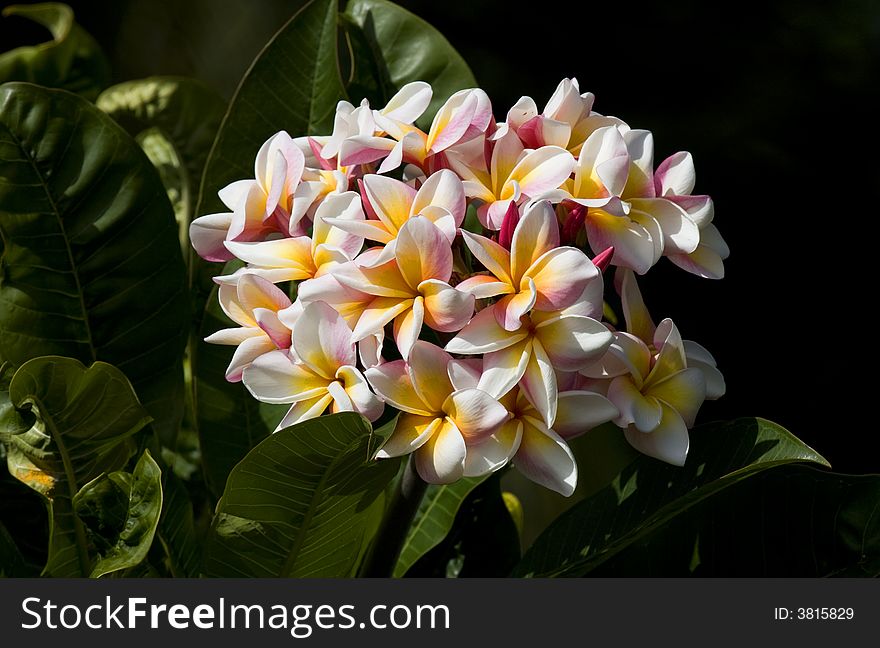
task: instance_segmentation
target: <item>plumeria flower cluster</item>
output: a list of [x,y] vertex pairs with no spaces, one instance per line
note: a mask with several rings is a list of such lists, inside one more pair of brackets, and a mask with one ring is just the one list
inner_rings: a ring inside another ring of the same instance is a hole
[[[713,223],[712,199],[695,193],[692,155],[678,152],[654,167],[652,134],[593,111],[594,95],[580,92],[576,79],[563,79],[540,113],[534,100],[524,96],[497,123],[488,96],[479,88],[457,91],[439,108],[427,132],[416,125],[432,101],[433,89],[425,82],[408,83],[382,108],[339,102],[332,133],[295,138],[279,131],[256,154],[254,178],[233,182],[218,194],[230,211],[196,218],[189,230],[194,248],[207,261],[244,261],[242,268],[216,277],[222,309],[237,326],[210,335],[208,342],[236,346],[225,378],[242,382],[256,400],[290,406],[278,429],[330,412],[355,411],[374,422],[394,421],[393,431],[376,459],[412,454],[419,476],[433,484],[486,474],[511,464],[533,481],[568,496],[576,489],[577,466],[568,441],[603,423],[614,422],[638,451],[680,466],[686,460],[689,430],[704,399],[722,396],[725,384],[709,351],[682,338],[671,320],[652,323],[636,281],[663,257],[695,275],[721,279],[728,249]],[[626,329],[619,330],[604,320],[606,283],[619,293]]]

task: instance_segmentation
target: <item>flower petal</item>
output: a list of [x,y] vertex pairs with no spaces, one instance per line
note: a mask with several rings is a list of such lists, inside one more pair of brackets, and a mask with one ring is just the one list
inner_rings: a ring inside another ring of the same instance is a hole
[[443,484],[455,482],[463,476],[466,453],[466,445],[460,432],[449,419],[444,419],[440,427],[415,453],[415,461],[418,474],[428,483],[437,484]]
[[224,244],[236,257],[247,263],[263,268],[284,268],[289,269],[298,276],[292,280],[311,278],[315,270],[312,258],[312,241],[307,237],[298,237],[256,242],[234,242],[228,241]]
[[371,421],[377,420],[384,410],[384,402],[370,390],[369,385],[362,373],[356,368],[352,366],[345,366],[340,368],[336,375],[352,405],[352,409],[358,412]]
[[576,437],[603,423],[613,420],[619,416],[619,412],[615,405],[602,395],[588,391],[567,391],[558,394],[558,403],[556,417],[552,429],[563,438],[568,439]]
[[367,337],[381,332],[385,325],[412,308],[414,300],[391,297],[376,297],[362,311],[352,334],[353,342],[359,342]]
[[344,252],[350,260],[360,251],[363,244],[363,237],[349,232],[326,222],[326,218],[334,218],[334,223],[345,222],[366,222],[359,195],[355,192],[350,191],[339,194],[332,194],[327,196],[318,208],[314,216],[312,237],[313,247],[324,245],[339,249]]
[[479,389],[466,389],[450,393],[443,404],[443,410],[450,419],[455,423],[465,440],[467,444],[480,442],[495,433],[510,418],[507,409],[487,393]]
[[559,247],[547,252],[534,261],[525,272],[525,276],[533,280],[538,294],[534,307],[540,311],[561,310],[570,306],[583,294],[588,282],[598,277],[598,270],[581,250],[571,247]]
[[447,283],[434,279],[430,279],[418,284],[418,290],[424,298],[425,321],[430,328],[443,332],[453,332],[462,329],[473,316],[475,297],[452,287]]
[[267,335],[259,335],[244,340],[237,348],[234,353],[226,370],[225,375],[226,380],[230,382],[238,382],[242,380],[243,372],[252,365],[254,361],[262,357],[276,349],[275,345]]
[[647,228],[626,216],[616,216],[600,209],[590,209],[587,214],[585,223],[590,247],[594,250],[603,250],[613,246],[615,250],[611,261],[615,265],[631,268],[639,274],[645,274],[656,261],[655,255],[656,249],[654,238]]
[[333,401],[333,398],[328,392],[323,395],[294,403],[275,429],[276,432],[301,422],[320,416]]
[[333,380],[339,367],[356,364],[356,352],[351,330],[340,314],[324,301],[316,301],[306,305],[294,328],[292,335],[292,344],[300,360],[317,374],[329,380]]
[[663,405],[662,418],[660,423],[651,433],[644,433],[631,426],[625,430],[625,436],[627,440],[635,449],[644,454],[677,466],[684,466],[689,448],[689,438],[687,428],[681,417],[671,408]]
[[395,249],[395,257],[401,273],[409,286],[415,291],[424,280],[433,279],[448,282],[452,272],[452,252],[448,241],[441,231],[427,218],[417,216],[406,222],[399,232]]
[[655,191],[657,196],[678,195],[690,195],[693,191],[695,183],[695,170],[692,156],[689,152],[681,151],[670,156],[661,162],[654,172]]
[[411,124],[422,115],[430,103],[433,91],[429,83],[421,81],[406,83],[388,102],[380,112],[384,117],[407,124]]
[[418,215],[428,206],[440,207],[447,210],[454,219],[456,228],[461,225],[466,211],[465,194],[461,181],[455,173],[447,169],[442,169],[429,177],[415,195],[411,209],[411,215]]
[[451,353],[462,354],[474,354],[494,352],[511,346],[524,339],[529,333],[524,330],[513,332],[508,332],[499,325],[496,319],[492,308],[485,308],[476,314],[466,326],[459,332],[457,336],[447,343],[445,350]]
[[662,403],[671,407],[681,416],[688,428],[693,427],[698,411],[706,397],[706,380],[702,371],[695,367],[690,367],[671,376],[647,388],[646,395],[655,398]]
[[493,297],[498,295],[512,292],[513,288],[508,283],[500,282],[493,276],[485,275],[473,275],[456,285],[456,289],[462,292],[472,295],[477,299],[481,299]]
[[249,392],[258,400],[269,403],[289,403],[314,398],[326,392],[328,380],[318,375],[306,366],[293,363],[284,351],[272,351],[258,357],[244,370],[243,381]]
[[483,363],[482,358],[469,358],[465,359],[452,359],[447,367],[447,371],[449,378],[454,390],[472,389],[476,389],[482,372]]
[[531,320],[536,323],[534,334],[550,358],[553,365],[561,371],[578,371],[602,356],[612,343],[613,335],[603,324],[591,318],[577,315],[555,316],[542,321],[536,313]]
[[686,254],[695,251],[700,241],[700,230],[684,209],[675,203],[662,198],[655,199],[634,199],[630,201],[634,210],[642,211],[649,214],[658,222],[663,235],[664,249],[670,253],[681,253]]
[[555,213],[549,201],[538,201],[527,208],[515,229],[511,245],[510,262],[512,284],[517,287],[528,268],[547,251],[559,247],[560,239],[558,224]]
[[485,237],[461,230],[462,237],[469,250],[483,266],[499,280],[512,286],[513,282],[510,273],[511,261],[509,252],[498,244]]
[[418,338],[423,325],[425,312],[424,299],[422,296],[417,296],[413,301],[411,306],[408,310],[404,311],[395,317],[393,329],[394,338],[401,356],[404,360],[408,359],[412,347]]
[[224,245],[233,217],[233,213],[218,213],[199,217],[192,221],[189,228],[190,241],[197,254],[205,260],[218,262],[232,259],[233,255]]
[[495,398],[500,398],[508,392],[518,383],[525,373],[532,354],[532,340],[524,335],[521,340],[508,347],[485,354],[483,358],[483,373],[478,384],[478,388],[488,393]]
[[440,410],[432,410],[421,398],[414,389],[405,360],[396,360],[365,370],[365,376],[375,392],[385,401],[401,411],[422,416],[435,416]]
[[558,388],[553,363],[538,339],[532,341],[532,350],[524,373],[520,382],[520,390],[528,400],[543,417],[545,425],[551,427],[556,417]]
[[379,459],[383,459],[410,454],[424,445],[442,426],[444,419],[432,416],[424,416],[403,412],[398,418],[393,433],[375,456]]
[[416,195],[416,190],[401,181],[381,175],[371,174],[363,177],[363,189],[371,208],[379,219],[391,233],[396,234],[411,215],[411,207]]
[[561,437],[535,420],[531,419],[523,426],[522,439],[513,461],[517,469],[530,480],[567,497],[573,493],[577,484],[577,465],[570,449]]
[[525,155],[516,165],[509,176],[509,180],[518,182],[521,192],[525,195],[531,197],[537,197],[546,192],[559,188],[572,172],[575,165],[575,159],[568,151],[557,146],[544,146]]
[[656,327],[645,304],[634,273],[630,269],[621,268],[615,275],[615,280],[620,279],[620,289],[622,308],[628,332],[649,344],[653,339]]
[[495,433],[478,443],[468,443],[464,471],[464,477],[477,477],[493,472],[503,467],[518,450],[522,437],[523,423],[515,419],[506,423]]
[[662,406],[655,398],[647,397],[638,390],[628,376],[620,376],[612,380],[608,390],[608,399],[618,408],[620,415],[616,422],[621,427],[632,424],[641,432],[648,433],[654,430],[660,423],[662,415]]

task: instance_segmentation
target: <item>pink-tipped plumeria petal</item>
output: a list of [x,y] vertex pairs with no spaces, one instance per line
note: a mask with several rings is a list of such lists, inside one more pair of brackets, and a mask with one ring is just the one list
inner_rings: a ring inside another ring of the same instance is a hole
[[519,448],[513,459],[513,463],[519,471],[532,481],[568,497],[574,492],[577,484],[577,465],[572,453],[563,439],[551,429],[535,420],[531,420],[523,426],[522,438]]
[[352,410],[361,414],[372,422],[380,417],[384,409],[384,402],[371,391],[368,383],[362,373],[356,368],[352,366],[343,366],[338,371],[336,376],[352,405]]
[[524,337],[515,343],[500,350],[486,353],[483,358],[483,371],[477,387],[496,398],[500,398],[510,391],[522,378],[526,371],[532,354],[532,342],[531,338]]
[[506,422],[509,417],[507,409],[487,393],[479,389],[467,389],[451,393],[443,404],[443,410],[450,419],[455,423],[465,440],[467,444],[478,443],[484,440],[499,430],[502,424]]
[[577,165],[574,171],[573,194],[575,198],[596,199],[622,195],[626,185],[630,164],[630,159],[625,140],[616,126],[607,126],[596,129],[586,140],[580,152]]
[[551,427],[556,417],[558,389],[555,372],[552,361],[539,340],[533,339],[531,353],[520,383],[521,391],[542,417],[546,426]]
[[419,398],[434,412],[441,412],[446,399],[453,390],[448,377],[448,365],[451,360],[451,356],[440,348],[425,341],[417,341],[412,347],[407,365],[412,386]]
[[510,274],[510,253],[505,248],[485,237],[462,230],[461,234],[465,243],[472,254],[486,269],[500,281],[513,285],[513,280]]
[[473,295],[459,290],[444,282],[434,279],[429,279],[419,284],[418,289],[424,299],[424,320],[429,327],[437,331],[446,332],[453,332],[461,330],[470,320],[474,310],[475,299]]
[[613,335],[605,326],[595,319],[578,315],[563,315],[551,314],[545,319],[535,314],[531,319],[535,323],[534,336],[540,341],[543,348],[549,356],[553,365],[562,371],[577,371],[584,368],[604,354],[613,341]]
[[662,409],[662,416],[661,421],[655,429],[649,433],[642,432],[632,426],[628,427],[625,431],[625,436],[628,442],[641,453],[658,459],[676,466],[684,466],[689,448],[689,438],[687,428],[681,417],[671,408],[664,405]]
[[324,394],[329,381],[303,365],[295,364],[285,352],[276,350],[259,356],[244,370],[243,381],[249,392],[258,400],[269,403],[289,403],[314,398]]
[[619,412],[615,405],[605,397],[597,393],[586,391],[574,391],[559,392],[556,418],[552,427],[555,432],[565,439],[574,438],[586,432],[599,425],[613,420],[619,416]]
[[456,285],[457,290],[471,295],[477,299],[483,299],[513,292],[513,288],[510,284],[499,281],[493,276],[485,275],[473,275]]
[[464,359],[455,359],[451,360],[447,367],[447,373],[454,390],[472,389],[476,389],[480,378],[482,374],[483,363],[482,358],[468,358]]
[[397,360],[367,369],[365,373],[365,377],[374,390],[383,400],[401,411],[420,416],[428,417],[433,416],[437,413],[424,402],[415,391],[405,361]]
[[692,156],[689,152],[683,151],[674,154],[662,161],[654,172],[655,191],[657,196],[680,195],[690,195],[693,191],[695,184],[695,169]]
[[626,216],[616,216],[601,210],[590,210],[587,215],[586,222],[587,235],[590,246],[593,250],[603,250],[613,246],[612,264],[632,269],[639,274],[645,274],[656,262],[657,258],[654,238],[648,229]]
[[684,209],[675,203],[664,198],[646,199],[634,199],[630,201],[634,211],[638,210],[651,215],[657,222],[662,232],[664,244],[663,249],[668,254],[678,253],[687,254],[696,250],[700,240],[700,230]]
[[465,441],[456,426],[448,419],[444,419],[440,427],[415,453],[415,460],[417,471],[421,478],[430,484],[442,484],[453,483],[463,476],[466,453]]
[[656,327],[645,304],[634,273],[630,270],[622,268],[615,274],[615,281],[619,281],[622,308],[627,330],[631,334],[646,342],[650,342],[653,339]]
[[411,124],[422,115],[429,105],[433,95],[433,91],[429,83],[421,81],[414,81],[406,84],[391,98],[383,109],[379,112],[386,118],[406,124]]
[[631,161],[627,182],[623,193],[629,196],[651,198],[655,197],[655,190],[653,176],[653,161],[654,145],[653,136],[650,131],[639,129],[633,129],[628,131],[623,135],[626,142],[627,148]]
[[414,197],[411,208],[411,215],[418,215],[429,206],[440,207],[447,210],[453,217],[456,228],[461,225],[465,215],[466,207],[464,188],[461,181],[453,171],[447,169],[443,169],[431,175],[420,188]]
[[233,217],[233,213],[218,213],[199,217],[192,221],[189,228],[189,234],[192,245],[199,256],[208,261],[217,262],[226,261],[232,259],[233,255],[224,245]]
[[494,352],[511,346],[527,337],[528,332],[524,330],[509,332],[499,325],[491,308],[486,308],[477,313],[465,327],[459,332],[457,336],[448,342],[445,348],[447,352],[467,355]]
[[340,367],[356,364],[356,353],[351,330],[338,312],[325,302],[318,301],[307,304],[297,322],[292,335],[292,344],[300,360],[312,370],[323,377],[332,380]]
[[390,458],[409,454],[419,449],[439,430],[443,423],[443,418],[432,416],[422,416],[406,412],[402,412],[398,418],[393,433],[375,456],[379,459]]
[[533,280],[537,293],[537,299],[534,305],[535,309],[542,311],[561,310],[571,306],[583,293],[588,283],[598,277],[598,270],[580,249],[570,247],[559,247],[547,252],[540,257],[526,270],[525,275]]
[[519,184],[520,190],[524,195],[534,198],[538,197],[544,193],[559,188],[572,172],[575,166],[575,159],[568,151],[557,146],[544,146],[527,154],[518,162],[508,178],[509,181],[515,181]]
[[291,343],[291,331],[279,319],[276,311],[264,308],[255,308],[253,312],[256,321],[259,326],[279,349],[286,349],[290,347]]
[[314,265],[312,255],[312,241],[307,237],[298,237],[256,242],[232,242],[228,241],[224,244],[236,257],[259,269],[282,269],[289,270],[291,275],[288,279],[297,280],[309,278],[314,274]]
[[351,136],[341,143],[339,155],[339,165],[346,167],[372,163],[385,157],[395,148],[395,142],[389,139],[372,136]]
[[353,330],[352,337],[353,342],[359,342],[367,337],[380,333],[385,326],[400,315],[412,309],[414,298],[404,299],[393,297],[376,297],[363,309]]
[[[335,225],[340,222],[366,222],[359,195],[354,192],[343,192],[345,193],[328,195],[318,208],[314,216],[312,237],[313,247],[324,245],[335,248],[343,252],[349,260],[353,259],[360,251],[363,245],[363,237],[346,231]],[[335,219],[333,224],[325,222],[329,218]]]
[[416,190],[401,181],[384,176],[372,174],[364,177],[363,182],[363,188],[371,208],[378,218],[392,233],[396,233],[410,217],[412,205],[416,195]]
[[427,218],[416,216],[407,221],[399,232],[395,249],[395,257],[401,273],[409,286],[415,291],[422,282],[429,279],[435,279],[446,282],[450,279],[452,271],[452,252],[447,239],[439,229]]
[[526,287],[518,293],[504,296],[490,308],[494,312],[496,320],[501,327],[510,332],[519,330],[522,326],[522,317],[530,311],[535,305],[538,295],[534,282],[529,276],[522,280]]
[[420,295],[415,297],[410,308],[402,312],[394,318],[394,322],[393,331],[395,342],[403,359],[408,359],[413,345],[417,341],[423,325],[425,313],[424,298]]
[[522,437],[523,423],[518,420],[511,420],[501,426],[499,430],[487,438],[477,443],[468,443],[467,453],[464,470],[464,477],[478,477],[496,471],[508,463],[510,459],[518,450]]
[[560,239],[558,223],[555,212],[548,201],[540,201],[533,204],[526,210],[514,231],[510,255],[510,263],[512,284],[516,285],[520,282],[526,271],[537,259],[550,250],[559,247]]
[[225,373],[226,380],[230,382],[238,382],[242,380],[243,372],[251,366],[254,361],[275,350],[276,346],[267,335],[261,335],[248,338],[240,343],[235,350]]

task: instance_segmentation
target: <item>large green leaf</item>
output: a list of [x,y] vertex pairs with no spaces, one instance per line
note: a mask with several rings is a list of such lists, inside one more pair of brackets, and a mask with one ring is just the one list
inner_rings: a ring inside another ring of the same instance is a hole
[[[424,128],[429,126],[434,115],[446,99],[458,90],[476,87],[477,83],[468,65],[442,34],[419,17],[387,0],[352,0],[346,10],[346,14],[361,30],[366,47],[351,47],[355,52],[353,77],[358,86],[370,87],[371,78],[361,79],[379,73],[378,86],[385,101],[398,89],[409,82],[420,80],[430,83],[434,90],[432,102],[419,123]],[[365,60],[366,49],[372,54],[372,60]]]
[[370,425],[362,416],[352,413],[340,413],[309,420],[276,433],[255,447],[231,473],[217,510],[207,548],[204,571],[206,575],[228,577],[342,577],[354,575],[365,553],[383,510],[385,487],[396,474],[399,462],[395,460],[369,461]]
[[404,576],[411,566],[429,551],[442,542],[451,529],[462,502],[487,477],[464,478],[447,485],[428,485],[413,522],[408,532],[401,552],[392,575],[398,577]]
[[163,473],[163,496],[162,513],[156,533],[165,551],[168,571],[172,577],[198,577],[201,560],[201,548],[194,522],[193,504],[183,483],[170,469]]
[[74,15],[69,6],[61,3],[41,3],[30,5],[10,5],[3,10],[3,16],[21,16],[43,25],[51,32],[54,40],[34,46],[25,46],[0,54],[0,83],[15,81],[26,81],[49,87],[62,88],[81,95],[93,101],[103,87],[108,85],[110,77],[109,65],[98,44],[87,32],[74,22]]
[[100,360],[113,364],[128,376],[164,441],[173,440],[183,411],[181,358],[188,327],[186,276],[173,215],[158,175],[138,145],[109,117],[83,99],[69,93],[21,83],[0,86],[0,319],[0,359],[18,365],[35,356],[64,354],[87,364]]
[[261,145],[277,131],[286,130],[292,137],[327,134],[332,128],[336,103],[345,96],[337,58],[337,0],[311,0],[288,21],[259,54],[242,80],[229,106],[210,154],[202,181],[198,214],[225,210],[217,197],[217,191],[233,181],[253,177],[253,162]]
[[160,172],[177,216],[185,251],[189,252],[188,226],[193,217],[201,178],[208,155],[226,109],[226,104],[222,97],[200,81],[184,77],[158,76],[117,84],[105,90],[97,99],[96,105],[111,116],[133,136],[137,137],[148,156]]
[[593,573],[604,576],[729,577],[733,576],[772,577],[880,576],[880,475],[841,475],[805,466],[794,465],[775,468],[735,486],[686,512],[610,560]]
[[686,465],[681,469],[643,456],[626,467],[609,486],[579,503],[557,519],[536,541],[512,573],[518,576],[578,576],[586,573],[692,507],[730,486],[771,467],[794,462],[811,462],[828,465],[822,457],[780,426],[764,420],[750,418],[701,426],[691,432],[691,447]]
[[14,408],[34,414],[35,424],[27,431],[12,435],[7,442],[7,464],[11,474],[47,499],[50,515],[49,557],[44,572],[55,577],[88,576],[93,568],[86,528],[74,512],[72,501],[81,487],[104,473],[121,470],[135,450],[132,436],[149,422],[149,416],[137,399],[128,380],[118,369],[101,361],[87,368],[75,359],[49,356],[30,360],[18,369],[11,381],[9,395]]
[[99,545],[98,556],[90,576],[95,578],[114,572],[137,566],[144,560],[151,546],[159,522],[163,499],[161,470],[146,449],[131,473],[118,471],[102,475],[83,486],[72,501],[77,517],[85,523],[93,542]]

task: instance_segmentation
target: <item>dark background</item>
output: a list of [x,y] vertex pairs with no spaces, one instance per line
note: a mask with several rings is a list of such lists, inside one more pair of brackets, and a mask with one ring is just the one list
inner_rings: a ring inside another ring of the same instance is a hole
[[[655,132],[657,162],[679,149],[692,151],[698,168],[697,192],[714,196],[716,223],[732,249],[725,280],[715,282],[692,277],[663,260],[642,282],[654,318],[673,317],[685,337],[699,341],[712,351],[727,379],[728,395],[704,407],[701,420],[757,414],[781,423],[820,451],[841,472],[879,472],[880,459],[872,452],[878,430],[874,408],[878,400],[874,272],[878,253],[875,221],[878,217],[877,104],[873,93],[878,81],[880,2],[869,0],[815,3],[792,0],[762,3],[674,0],[646,5],[601,1],[529,3],[400,1],[441,30],[471,65],[481,86],[490,94],[499,120],[521,95],[531,95],[541,108],[562,76],[577,76],[582,90],[596,93],[596,111],[621,117],[632,126]],[[256,53],[301,3],[295,0],[122,0],[114,2],[71,1],[79,21],[105,48],[117,81],[157,74],[198,76],[228,97]],[[0,50],[45,39],[45,33],[18,18],[0,20]]]

